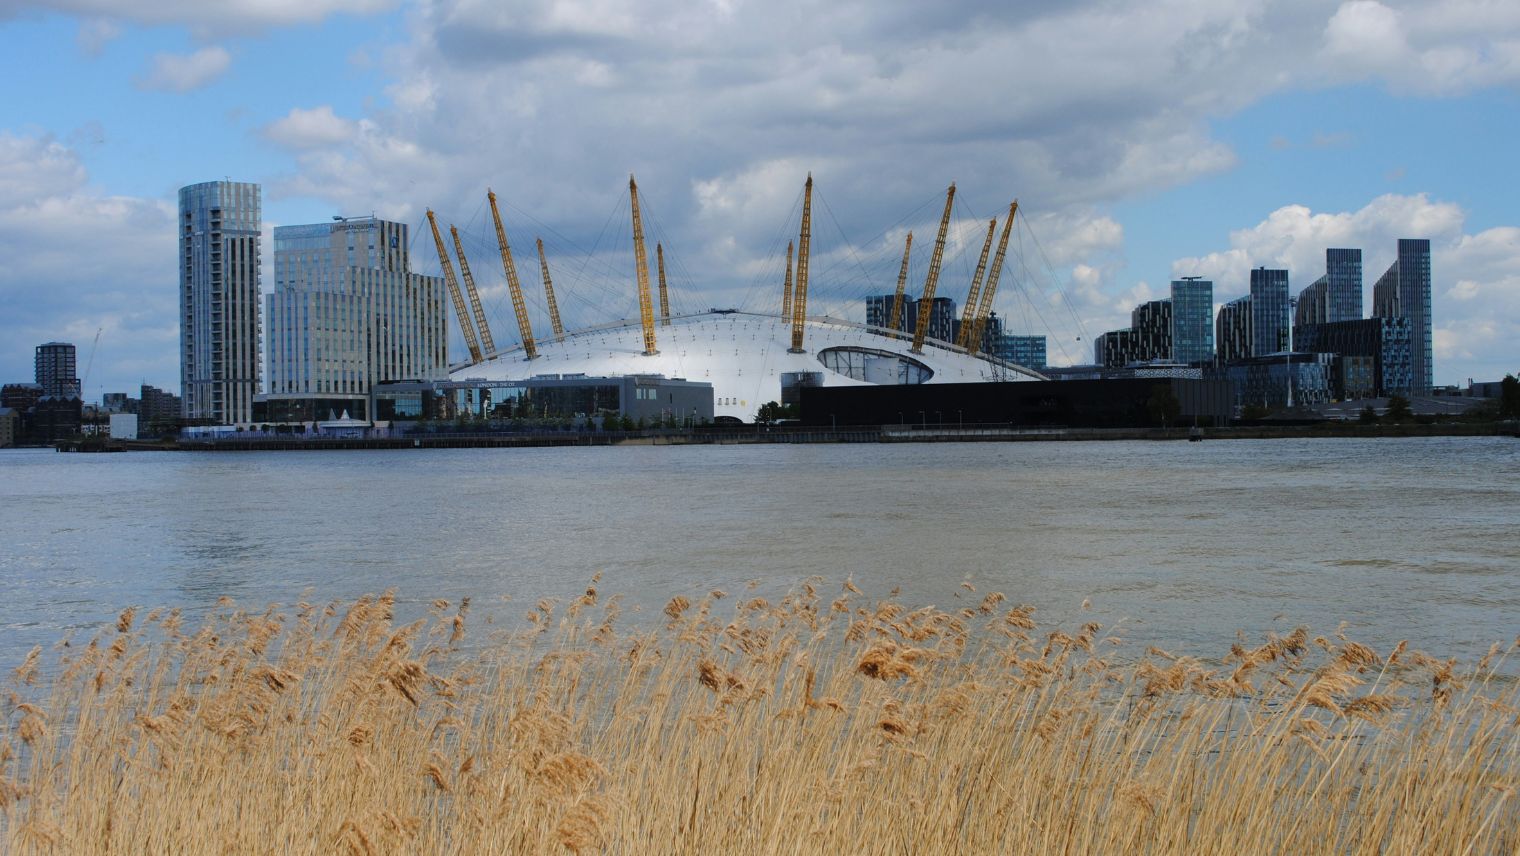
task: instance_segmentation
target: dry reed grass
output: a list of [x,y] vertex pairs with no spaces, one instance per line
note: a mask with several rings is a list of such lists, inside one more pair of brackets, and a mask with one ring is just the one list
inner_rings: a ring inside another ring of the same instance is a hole
[[621,630],[618,601],[589,591],[565,605],[542,600],[518,631],[466,648],[468,604],[435,603],[428,619],[396,627],[392,594],[347,603],[245,613],[229,605],[198,629],[185,630],[178,612],[125,613],[89,644],[59,646],[56,665],[35,650],[15,672],[0,736],[0,833],[8,853],[1137,853],[1520,853],[1516,688],[1503,675],[1501,649],[1466,669],[1401,646],[1388,652],[1299,630],[1209,662],[1156,649],[1124,663],[1098,624],[1039,630],[1033,610],[988,593],[978,606],[952,612],[864,598],[849,582],[835,599],[807,585],[780,601],[674,597],[655,626]]

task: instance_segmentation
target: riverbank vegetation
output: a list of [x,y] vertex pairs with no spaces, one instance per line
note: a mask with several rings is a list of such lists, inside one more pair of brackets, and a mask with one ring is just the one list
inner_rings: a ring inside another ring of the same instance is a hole
[[1520,701],[1504,667],[1507,646],[1466,667],[1401,645],[1379,652],[1333,632],[1299,630],[1258,640],[1228,640],[1212,659],[1124,644],[1095,623],[1042,627],[1033,608],[966,587],[967,607],[950,610],[868,598],[848,583],[838,593],[807,586],[775,603],[744,593],[673,597],[661,616],[630,616],[594,587],[570,602],[539,601],[508,629],[472,617],[469,603],[436,602],[425,619],[399,626],[393,596],[246,611],[228,602],[201,626],[189,627],[177,611],[126,612],[99,636],[33,652],[14,673],[0,736],[0,837],[6,853],[1278,853],[1514,853],[1520,850]]

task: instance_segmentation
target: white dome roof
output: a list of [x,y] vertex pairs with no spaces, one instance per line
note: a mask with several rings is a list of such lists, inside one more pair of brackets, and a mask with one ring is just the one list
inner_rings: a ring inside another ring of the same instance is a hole
[[671,318],[667,326],[655,325],[658,354],[645,356],[641,323],[629,321],[568,333],[560,343],[551,336],[538,338],[538,357],[527,361],[519,344],[481,362],[452,368],[452,381],[493,380],[524,380],[539,375],[619,376],[633,374],[656,374],[713,384],[716,414],[751,421],[762,403],[781,400],[781,374],[795,372],[821,372],[825,386],[875,385],[829,368],[820,359],[820,352],[838,347],[874,359],[880,357],[895,367],[904,359],[920,378],[927,369],[927,383],[958,383],[1042,379],[1036,372],[984,356],[972,356],[950,344],[929,340],[920,354],[909,354],[910,340],[881,329],[825,317],[806,320],[803,354],[790,353],[791,325],[778,316],[736,311],[714,311]]

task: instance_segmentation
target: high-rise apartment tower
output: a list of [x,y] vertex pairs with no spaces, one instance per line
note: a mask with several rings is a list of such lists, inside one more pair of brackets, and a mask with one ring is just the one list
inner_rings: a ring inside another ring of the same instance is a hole
[[36,347],[35,356],[35,382],[43,388],[43,395],[60,398],[81,396],[80,380],[77,373],[76,346],[70,343],[50,342]]
[[1374,285],[1374,317],[1383,318],[1405,317],[1410,319],[1411,335],[1411,392],[1416,395],[1431,395],[1433,380],[1433,332],[1431,307],[1432,293],[1430,243],[1429,239],[1399,239],[1397,259]]
[[259,388],[260,233],[261,213],[259,184],[216,180],[187,186],[179,190],[179,247],[182,411],[185,418],[227,424],[251,421],[253,399]]

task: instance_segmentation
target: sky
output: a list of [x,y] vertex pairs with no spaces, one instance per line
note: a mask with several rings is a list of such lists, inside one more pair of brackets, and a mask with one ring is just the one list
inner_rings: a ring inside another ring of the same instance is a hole
[[[1287,267],[1295,293],[1323,273],[1326,246],[1362,247],[1367,305],[1402,236],[1432,240],[1436,383],[1462,384],[1520,371],[1520,222],[1514,140],[1520,139],[1520,2],[1492,0],[1158,0],[892,2],[512,0],[159,0],[130,9],[109,0],[0,1],[0,382],[31,381],[34,346],[53,339],[76,342],[87,401],[145,383],[178,391],[176,188],[222,177],[262,184],[267,275],[273,226],[372,213],[411,224],[414,269],[439,270],[422,217],[429,206],[462,231],[498,340],[515,330],[483,198],[494,188],[523,268],[533,272],[533,238],[543,237],[568,327],[637,316],[626,199],[628,174],[637,174],[648,234],[665,245],[677,311],[722,306],[762,309],[779,302],[786,240],[797,237],[802,181],[814,175],[812,309],[863,322],[862,296],[893,290],[906,231],[915,232],[910,293],[920,288],[947,185],[958,187],[940,294],[963,300],[988,224],[1018,198],[1021,212],[996,307],[1011,331],[1048,335],[1053,365],[1089,361],[1092,336],[1127,325],[1129,310],[1186,274],[1213,279],[1218,304],[1244,293],[1252,266]],[[548,327],[536,289],[528,289],[537,327]]]

